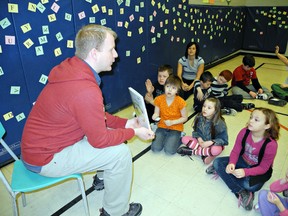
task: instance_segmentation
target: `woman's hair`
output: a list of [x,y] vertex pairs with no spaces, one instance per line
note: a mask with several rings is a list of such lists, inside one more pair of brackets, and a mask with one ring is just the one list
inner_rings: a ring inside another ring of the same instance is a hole
[[[211,119],[211,136],[213,140],[215,137],[215,126],[218,122],[220,119],[225,122],[225,120],[222,116],[221,111],[221,103],[218,98],[210,97],[212,98],[208,98],[204,101],[208,101],[214,103],[215,107],[215,112]],[[194,123],[193,129],[196,130],[198,121],[198,118],[195,118]],[[197,115],[199,116],[203,115],[202,114],[202,112]]]
[[81,59],[85,59],[90,51],[91,49],[95,48],[99,50],[101,50],[104,42],[108,33],[110,33],[114,38],[115,39],[117,38],[117,34],[111,29],[107,27],[100,25],[94,24],[90,24],[81,28],[78,32],[75,39],[75,49],[76,47],[75,55]]
[[185,57],[188,58],[188,49],[193,45],[195,45],[196,48],[195,59],[198,59],[199,54],[200,50],[199,45],[195,42],[189,42],[186,47],[185,53]]
[[181,88],[182,84],[182,83],[181,79],[177,76],[172,74],[172,75],[169,76],[166,80],[164,86],[168,85],[168,84],[176,86],[178,91],[177,92],[178,94]]
[[264,137],[267,138],[271,137],[272,138],[275,140],[278,140],[279,138],[279,132],[280,128],[279,121],[274,111],[270,109],[261,107],[257,108],[256,108],[252,111],[258,110],[262,112],[265,116],[265,124],[270,124],[270,128],[266,129],[264,133]]

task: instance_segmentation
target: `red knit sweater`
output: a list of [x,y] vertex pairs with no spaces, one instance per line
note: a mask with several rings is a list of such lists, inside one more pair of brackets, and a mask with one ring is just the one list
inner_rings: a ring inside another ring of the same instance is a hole
[[106,113],[104,109],[102,93],[90,68],[87,64],[77,57],[73,57],[65,60],[61,63],[53,68],[49,75],[48,83],[40,94],[36,102],[29,115],[24,128],[21,145],[21,151],[23,160],[32,165],[42,166],[49,163],[52,159],[54,154],[60,151],[66,147],[72,145],[86,136],[90,144],[96,148],[101,148],[118,145],[126,140],[130,139],[135,135],[133,129],[125,129],[126,120]]

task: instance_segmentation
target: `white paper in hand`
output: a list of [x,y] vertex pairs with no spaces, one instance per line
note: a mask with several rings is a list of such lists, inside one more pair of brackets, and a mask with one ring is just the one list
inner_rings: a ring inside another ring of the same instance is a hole
[[131,87],[128,88],[130,93],[134,109],[139,122],[141,126],[146,127],[146,128],[151,130],[150,125],[150,124],[146,108],[145,103],[143,96],[134,89]]

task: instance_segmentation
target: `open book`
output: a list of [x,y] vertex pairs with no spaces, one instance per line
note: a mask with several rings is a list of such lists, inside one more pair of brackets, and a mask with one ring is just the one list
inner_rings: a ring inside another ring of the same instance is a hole
[[143,96],[134,89],[131,87],[128,88],[130,93],[134,109],[139,122],[141,126],[145,127],[151,130],[151,129],[147,112],[144,99]]

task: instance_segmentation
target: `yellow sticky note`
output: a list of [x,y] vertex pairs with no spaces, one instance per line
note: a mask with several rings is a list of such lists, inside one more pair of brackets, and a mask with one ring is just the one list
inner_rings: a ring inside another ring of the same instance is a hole
[[27,49],[28,49],[32,46],[33,46],[34,43],[33,42],[30,38],[28,39],[26,41],[25,40],[23,44],[24,44]]
[[120,8],[120,13],[121,15],[124,14],[124,8]]
[[31,27],[29,23],[27,23],[23,25],[22,24],[21,28],[23,32],[24,33],[25,33],[31,30]]
[[137,64],[140,64],[141,62],[141,57],[138,57],[137,60]]
[[14,117],[13,113],[11,112],[9,112],[5,114],[4,113],[3,117],[5,121],[6,121]]
[[11,13],[18,13],[18,4],[16,4],[8,3],[8,12]]
[[74,41],[72,40],[67,40],[67,48],[73,48],[74,46]]
[[35,12],[36,12],[37,7],[36,4],[29,2],[28,5],[28,11]]
[[142,34],[143,32],[143,28],[141,26],[138,30],[139,34]]
[[139,6],[137,4],[135,7],[135,12],[139,12]]
[[142,16],[139,17],[139,22],[144,22],[144,17]]
[[113,9],[108,9],[108,15],[111,16],[113,15]]
[[48,15],[48,18],[49,22],[57,21],[56,20],[56,15],[55,14],[52,14]]
[[128,31],[127,34],[128,37],[131,37],[132,36],[132,32],[130,31]]
[[107,11],[106,6],[102,6],[101,9],[102,9],[102,13],[106,13]]
[[58,48],[54,49],[54,55],[57,57],[61,55],[62,55],[62,53],[61,48]]
[[92,5],[92,10],[94,14],[98,12],[99,12],[99,8],[97,4],[96,3],[93,7]]
[[126,29],[127,29],[129,25],[129,24],[126,20],[124,26]]

